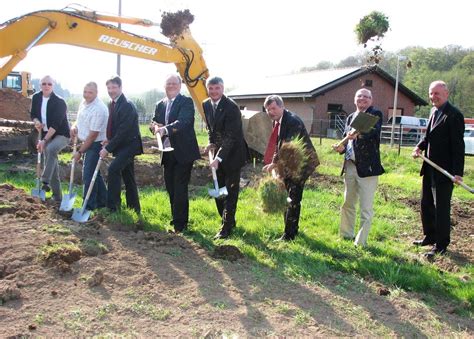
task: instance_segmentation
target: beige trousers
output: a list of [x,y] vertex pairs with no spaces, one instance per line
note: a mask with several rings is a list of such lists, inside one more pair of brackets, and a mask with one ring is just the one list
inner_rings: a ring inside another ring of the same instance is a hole
[[362,178],[358,176],[356,168],[354,163],[350,161],[345,161],[344,181],[345,185],[344,200],[341,210],[341,218],[340,233],[341,237],[346,238],[353,239],[355,226],[357,200],[359,200],[360,208],[360,228],[354,241],[355,245],[366,246],[367,240],[371,225],[373,214],[373,202],[378,182],[378,176],[374,176]]

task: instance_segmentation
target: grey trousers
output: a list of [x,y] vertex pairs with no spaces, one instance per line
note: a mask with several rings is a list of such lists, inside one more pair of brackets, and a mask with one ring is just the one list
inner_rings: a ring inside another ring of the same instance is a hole
[[62,193],[60,183],[59,171],[58,158],[58,153],[67,146],[69,142],[69,138],[64,136],[58,135],[49,142],[47,144],[44,151],[44,167],[43,172],[41,177],[41,181],[50,185],[52,190],[53,199],[57,201],[61,201],[62,197]]
[[356,207],[358,199],[360,204],[360,229],[354,241],[355,245],[366,246],[367,240],[371,225],[373,214],[373,202],[378,182],[378,176],[374,176],[362,178],[358,176],[355,165],[349,161],[345,161],[344,181],[345,185],[344,200],[341,210],[341,216],[340,235],[344,238],[354,238],[354,232],[356,216]]

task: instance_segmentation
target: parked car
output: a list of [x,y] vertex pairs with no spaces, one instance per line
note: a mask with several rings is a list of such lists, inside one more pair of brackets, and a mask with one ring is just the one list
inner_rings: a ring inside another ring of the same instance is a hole
[[474,155],[474,127],[470,127],[466,126],[464,134],[465,150],[465,154],[468,155]]
[[[400,124],[403,130],[402,137],[405,143],[416,143],[422,138],[425,133],[427,125],[428,119],[415,117],[411,116],[395,116],[395,130],[397,134],[400,129]],[[387,122],[387,126],[392,126],[392,117],[390,117]]]

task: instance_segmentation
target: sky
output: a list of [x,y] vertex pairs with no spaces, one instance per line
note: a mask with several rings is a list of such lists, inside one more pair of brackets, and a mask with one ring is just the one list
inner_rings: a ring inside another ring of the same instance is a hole
[[[368,0],[334,0],[321,2],[313,0],[240,0],[236,1],[220,0],[122,0],[122,15],[149,19],[156,22],[160,21],[162,12],[189,9],[195,18],[190,27],[193,37],[201,45],[210,74],[223,77],[227,88],[237,87],[253,79],[290,73],[306,66],[316,66],[321,60],[336,63],[348,56],[360,54],[365,50],[357,43],[354,28],[361,18],[374,10],[380,11],[389,17],[390,29],[381,43],[384,50],[394,52],[408,46],[416,46],[440,48],[449,45],[459,45],[466,48],[474,48],[472,36],[474,29],[470,2],[465,0],[400,1]],[[66,45],[43,45],[31,49],[27,57],[16,66],[14,70],[30,71],[34,79],[49,74],[71,92],[81,94],[85,82],[94,81],[104,85],[100,90],[105,96],[105,80],[116,73],[116,58],[114,54]],[[124,93],[137,94],[153,89],[163,90],[164,78],[175,71],[174,65],[123,56],[121,73]],[[72,1],[54,0],[16,0],[1,3],[0,23],[37,10],[62,9]],[[74,0],[81,5],[99,12],[117,14],[119,0]],[[167,38],[161,35],[159,27],[144,27],[123,25],[122,29],[168,43]]]

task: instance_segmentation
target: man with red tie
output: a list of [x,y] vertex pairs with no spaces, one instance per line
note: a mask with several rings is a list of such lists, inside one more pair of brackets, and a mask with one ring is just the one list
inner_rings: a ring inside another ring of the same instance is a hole
[[241,168],[246,163],[247,155],[246,144],[243,135],[241,116],[240,110],[234,101],[224,95],[224,83],[222,78],[218,77],[208,78],[207,85],[208,92],[210,97],[203,102],[203,107],[205,114],[209,138],[209,142],[204,152],[206,154],[213,149],[214,159],[209,166],[216,168],[216,171],[219,187],[226,187],[228,192],[227,197],[216,198],[216,205],[219,213],[222,219],[221,230],[216,234],[215,239],[221,239],[228,238],[236,224],[235,217],[239,192],[240,176]]
[[100,158],[105,158],[112,152],[115,158],[109,165],[108,172],[107,208],[112,212],[118,211],[121,205],[121,184],[122,178],[125,185],[127,207],[135,210],[138,215],[141,212],[137,186],[136,184],[134,170],[134,160],[135,156],[143,153],[142,142],[139,129],[138,116],[136,109],[133,103],[126,98],[122,92],[122,81],[120,77],[116,76],[106,81],[107,90],[109,95],[112,100],[109,107],[109,115],[106,132],[107,140],[103,142],[104,147],[99,154]]
[[284,241],[290,241],[294,239],[298,233],[301,204],[304,186],[307,179],[313,172],[315,168],[318,164],[316,152],[303,122],[297,115],[285,109],[283,99],[277,95],[270,95],[265,99],[264,106],[268,115],[273,122],[273,130],[268,143],[264,158],[265,165],[263,171],[271,172],[275,168],[279,156],[278,151],[284,142],[289,142],[295,140],[302,140],[307,158],[315,161],[307,161],[302,170],[302,174],[298,179],[287,177],[282,178],[288,193],[288,205],[284,216],[285,226],[284,233],[279,240]]

